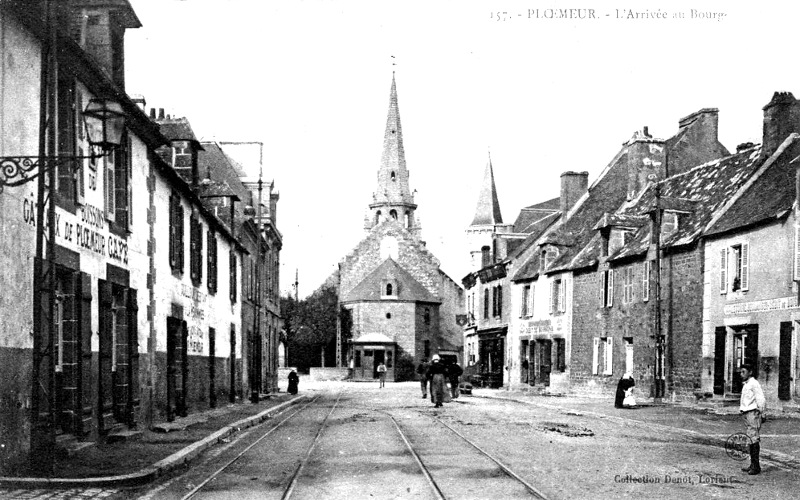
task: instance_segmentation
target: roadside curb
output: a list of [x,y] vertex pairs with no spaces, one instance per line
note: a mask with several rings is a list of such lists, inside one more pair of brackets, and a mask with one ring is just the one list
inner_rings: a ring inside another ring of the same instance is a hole
[[[726,440],[706,435],[699,432],[655,423],[650,423],[589,410],[583,410],[568,408],[552,404],[540,403],[518,398],[487,395],[477,395],[473,397],[510,401],[558,411],[562,413],[589,417],[610,420],[648,430],[656,430],[678,434],[696,443],[725,448]],[[780,452],[761,449],[761,456],[790,468],[800,470],[800,458]]]
[[208,448],[218,443],[223,439],[240,431],[256,425],[270,418],[273,413],[280,411],[305,399],[306,395],[300,395],[254,415],[225,426],[210,435],[151,465],[133,473],[113,476],[85,478],[50,478],[28,477],[0,477],[0,487],[9,488],[65,488],[88,487],[122,487],[143,485],[172,470],[188,463]]

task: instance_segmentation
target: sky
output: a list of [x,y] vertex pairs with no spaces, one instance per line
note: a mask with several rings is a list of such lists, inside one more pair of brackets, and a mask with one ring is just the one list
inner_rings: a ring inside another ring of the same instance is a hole
[[[465,230],[472,220],[487,159],[491,155],[503,220],[512,224],[521,208],[558,196],[561,172],[588,171],[590,185],[635,131],[647,125],[652,135],[665,139],[677,132],[679,119],[702,108],[719,108],[719,140],[732,152],[740,142],[761,142],[763,107],[776,91],[792,91],[800,98],[800,66],[797,62],[799,2],[763,1],[661,0],[395,1],[129,0],[144,26],[126,32],[126,91],[145,96],[148,107],[163,108],[173,116],[186,116],[200,140],[263,142],[263,175],[280,193],[277,225],[283,236],[281,255],[281,292],[290,294],[297,271],[300,299],[315,291],[337,267],[337,263],[365,237],[364,217],[376,188],[393,71],[396,79],[407,165],[424,239],[446,273],[458,283],[470,270]],[[257,161],[245,166],[258,172]]]

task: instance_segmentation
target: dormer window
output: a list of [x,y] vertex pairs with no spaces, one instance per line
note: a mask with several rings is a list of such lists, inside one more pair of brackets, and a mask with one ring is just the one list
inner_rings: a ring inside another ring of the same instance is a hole
[[662,216],[661,235],[662,239],[669,236],[679,229],[679,213],[672,211],[667,211],[665,210]]
[[397,299],[398,288],[396,280],[384,280],[381,285],[381,299]]
[[611,229],[609,237],[608,246],[608,250],[607,255],[612,255],[618,250],[625,246],[628,240],[629,235],[629,231],[622,229],[618,229],[614,228],[616,229]]

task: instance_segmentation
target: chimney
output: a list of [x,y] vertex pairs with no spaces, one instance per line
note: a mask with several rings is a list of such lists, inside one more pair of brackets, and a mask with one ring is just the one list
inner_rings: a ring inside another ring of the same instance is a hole
[[156,109],[154,108],[150,108],[149,116],[151,120],[156,120]]
[[164,112],[164,108],[159,108],[158,113],[158,120],[163,120],[165,119]]
[[142,111],[142,112],[146,112],[146,101],[143,95],[132,95],[131,98],[132,102],[136,104]]
[[650,181],[657,181],[665,178],[666,170],[666,156],[665,141],[653,138],[649,133],[648,129],[645,125],[641,131],[637,131],[626,144],[628,149],[627,156],[628,169],[627,190],[627,199],[630,200],[636,197]]
[[762,154],[767,157],[773,154],[784,140],[792,133],[796,132],[800,132],[800,105],[791,92],[775,92],[771,101],[763,109],[764,113]]
[[560,203],[560,209],[562,213],[562,220],[565,218],[566,214],[575,204],[588,190],[588,172],[578,172],[568,171],[561,174]]
[[279,193],[276,191],[270,193],[270,217],[273,225],[277,225],[277,204],[280,198]]
[[481,268],[483,268],[487,267],[492,264],[491,263],[491,254],[490,247],[488,246],[483,246],[481,249],[482,260],[481,263]]

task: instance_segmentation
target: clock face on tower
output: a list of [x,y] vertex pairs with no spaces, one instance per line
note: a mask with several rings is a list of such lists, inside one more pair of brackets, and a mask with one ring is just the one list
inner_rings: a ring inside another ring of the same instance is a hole
[[391,236],[386,236],[381,239],[380,245],[380,253],[381,261],[391,257],[393,260],[397,261],[398,259],[399,248],[398,247],[398,242],[396,238]]

